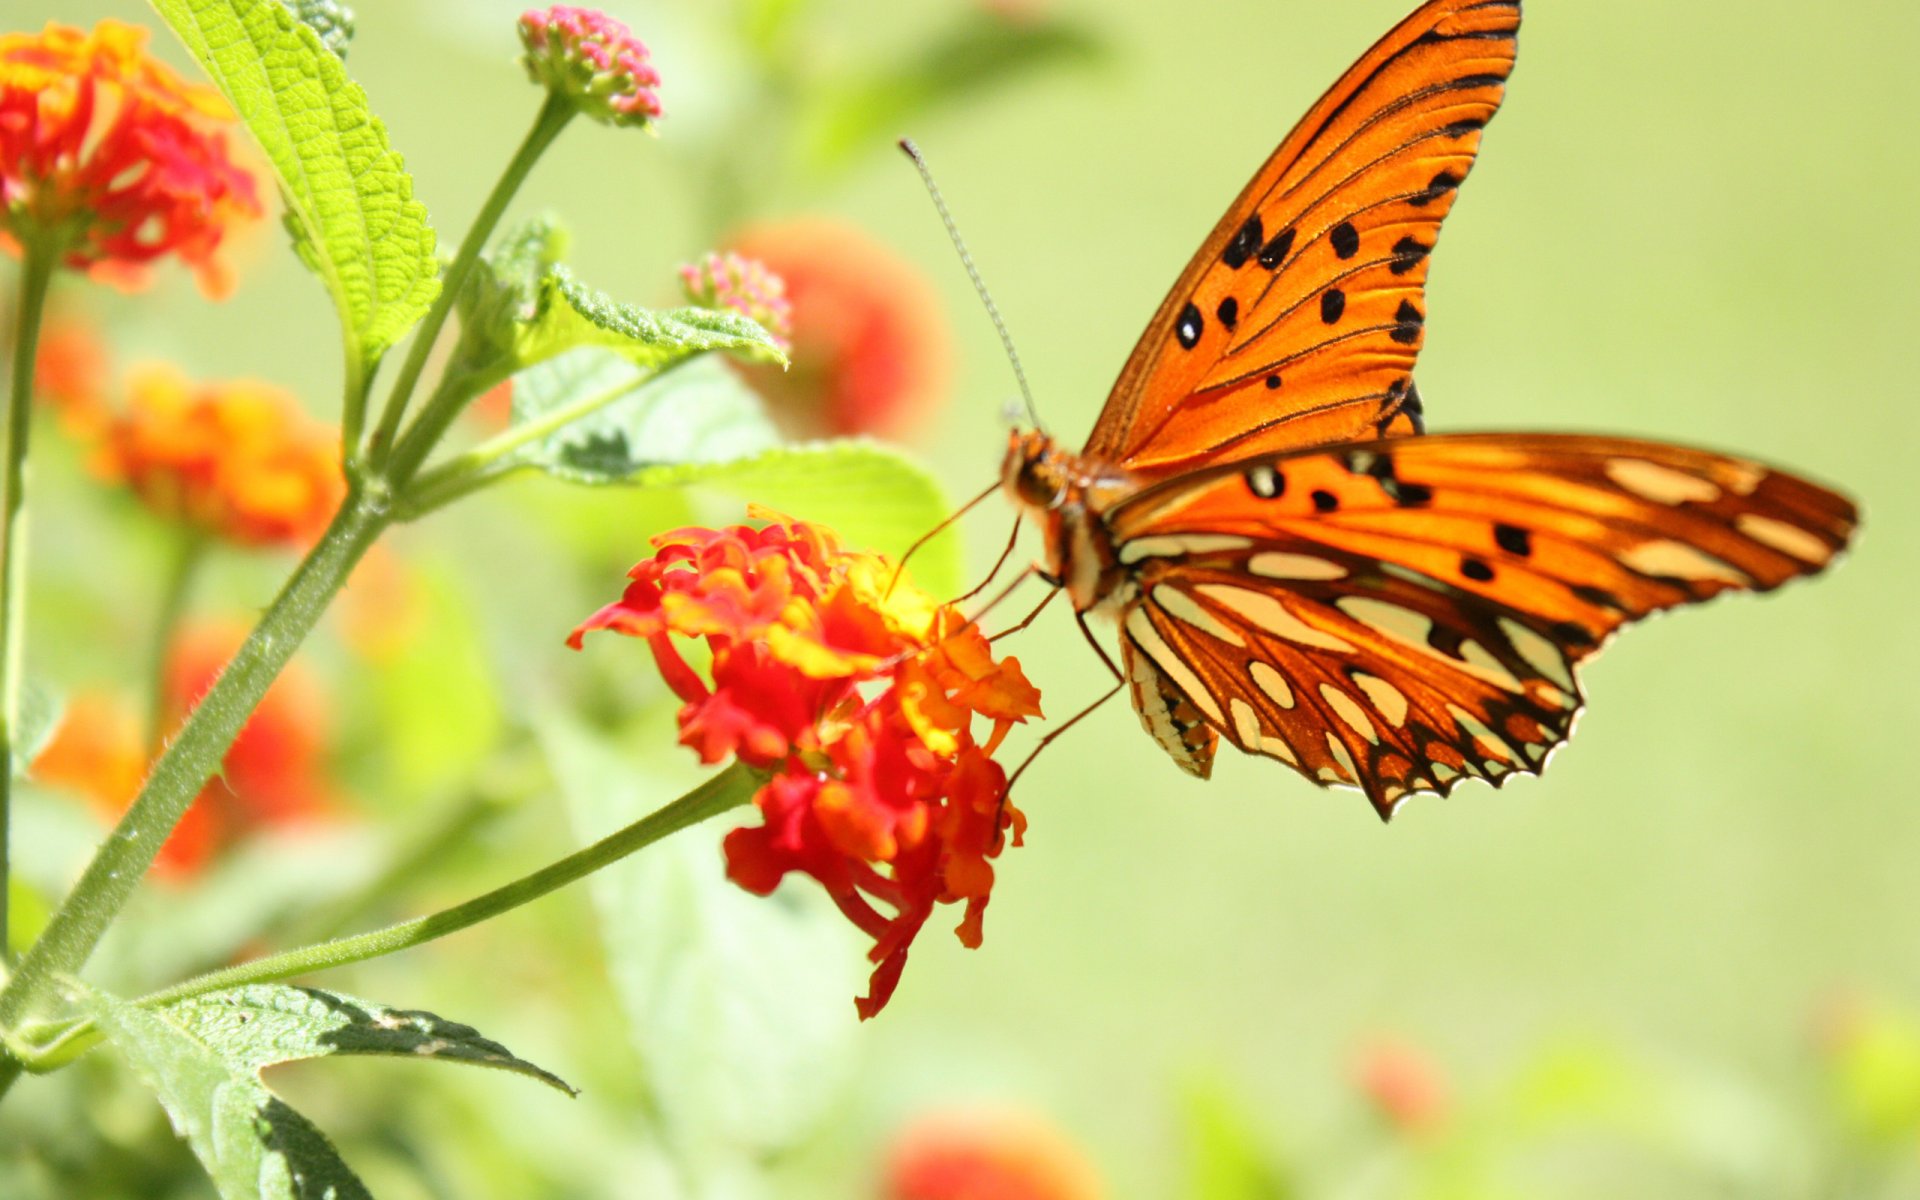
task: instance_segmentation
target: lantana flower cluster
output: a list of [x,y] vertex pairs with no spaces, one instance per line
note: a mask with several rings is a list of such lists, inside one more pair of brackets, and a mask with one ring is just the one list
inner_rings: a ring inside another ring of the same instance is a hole
[[64,251],[64,264],[127,286],[139,282],[148,263],[173,253],[192,269],[208,294],[225,294],[231,278],[215,254],[236,223],[257,218],[263,212],[254,178],[231,151],[225,132],[236,120],[224,99],[211,87],[186,82],[144,50],[149,31],[108,19],[89,32],[51,22],[38,34],[0,34],[0,244],[16,252],[26,241],[53,238]]
[[663,113],[656,89],[662,80],[651,63],[648,48],[621,22],[597,10],[557,4],[546,9],[528,10],[517,23],[525,52],[521,58],[532,81],[544,85],[551,93],[571,98],[581,112],[603,123],[647,127]]
[[[623,597],[586,620],[568,639],[576,649],[589,631],[605,629],[645,639],[666,682],[683,702],[678,717],[681,741],[711,765],[733,759],[771,774],[755,798],[762,821],[732,831],[725,841],[728,875],[738,885],[764,896],[795,871],[815,878],[854,924],[875,940],[870,991],[856,1003],[863,1019],[880,1011],[896,988],[912,941],[939,904],[965,904],[957,934],[967,947],[979,945],[997,857],[1009,834],[1019,844],[1025,817],[1007,801],[1006,772],[993,756],[1013,726],[1040,714],[1039,696],[1014,658],[996,659],[980,630],[906,581],[883,556],[846,550],[822,527],[755,511],[766,527],[686,528],[657,536],[654,555],[634,567]],[[702,673],[680,651],[686,641],[703,641],[711,662]],[[976,717],[987,727],[984,740],[974,733]]]
[[170,367],[148,366],[132,373],[125,407],[106,421],[96,442],[96,466],[103,475],[128,485],[154,513],[242,546],[304,546],[319,538],[345,491],[336,431],[307,416],[293,396],[268,384],[248,380],[195,384]]
[[756,321],[771,335],[783,353],[791,349],[792,311],[783,280],[761,263],[730,251],[722,253],[708,253],[699,262],[682,265],[679,272],[689,302],[705,307],[733,311]]

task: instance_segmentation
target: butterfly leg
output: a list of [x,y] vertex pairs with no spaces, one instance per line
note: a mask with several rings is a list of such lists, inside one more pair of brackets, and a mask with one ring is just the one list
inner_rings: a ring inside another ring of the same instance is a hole
[[1030,626],[1044,610],[1061,593],[1057,588],[1049,591],[1040,603],[1024,618],[1019,623],[988,638],[989,643],[995,642],[1019,632]]
[[1126,676],[1115,664],[1108,653],[1091,631],[1087,623],[1085,612],[1076,612],[1075,619],[1084,638],[1093,649],[1106,667],[1116,680],[1116,690],[1126,682]]
[[1010,776],[1000,798],[996,811],[994,826],[999,830],[1013,788],[1019,779],[1045,749],[1074,726],[1117,695],[1123,687],[1123,682],[1117,684],[1065,722],[1042,737],[1032,750]]
[[988,587],[1004,567],[1011,556],[1017,543],[1024,517],[1017,515],[1012,530],[1002,552],[984,579],[973,589],[951,602],[954,605],[962,604],[975,598]]
[[901,557],[890,580],[885,596],[890,597],[910,558],[927,543],[999,490],[1001,485],[996,482],[966,503],[916,540]]

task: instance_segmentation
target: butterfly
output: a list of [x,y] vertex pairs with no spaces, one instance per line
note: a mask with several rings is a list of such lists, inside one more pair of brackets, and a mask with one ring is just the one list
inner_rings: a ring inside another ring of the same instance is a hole
[[1763,591],[1829,566],[1857,527],[1855,505],[1834,491],[1747,459],[1640,439],[1536,433],[1426,434],[1413,369],[1426,323],[1424,287],[1438,232],[1470,170],[1516,59],[1519,0],[1429,0],[1374,45],[1308,112],[1234,201],[1159,307],[1118,378],[1085,448],[1075,455],[1038,430],[1013,433],[1000,485],[1044,533],[1043,577],[1070,597],[1084,633],[1090,613],[1118,620],[1121,664],[1101,653],[1153,737],[1185,772],[1207,778],[1220,740],[1291,766],[1312,782],[1361,788],[1384,819],[1410,796],[1539,772],[1584,703],[1576,671],[1626,622],[1735,589]]

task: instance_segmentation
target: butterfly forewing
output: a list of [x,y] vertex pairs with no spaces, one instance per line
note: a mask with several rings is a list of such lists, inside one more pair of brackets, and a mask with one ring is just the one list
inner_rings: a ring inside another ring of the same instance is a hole
[[1123,619],[1124,635],[1236,746],[1284,760],[1318,782],[1360,785],[1384,814],[1411,791],[1448,791],[1459,778],[1535,772],[1568,731],[1580,697],[1572,669],[1626,621],[1733,589],[1765,590],[1825,567],[1846,544],[1858,519],[1850,501],[1817,485],[1747,460],[1653,442],[1567,435],[1489,434],[1385,440],[1207,468],[1147,489],[1118,508],[1110,520],[1118,555],[1136,571],[1137,595]]
[[1479,148],[1482,130],[1498,108],[1514,59],[1521,6],[1514,2],[1432,0],[1383,38],[1322,97],[1242,192],[1163,302],[1120,376],[1084,453],[1147,475],[1178,471],[1204,460],[1419,431],[1411,373],[1423,336],[1428,255]]

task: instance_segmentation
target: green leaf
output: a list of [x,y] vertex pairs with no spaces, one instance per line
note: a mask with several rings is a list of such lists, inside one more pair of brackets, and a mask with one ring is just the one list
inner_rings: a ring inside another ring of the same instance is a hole
[[1287,1200],[1302,1193],[1292,1170],[1263,1144],[1253,1130],[1244,1108],[1221,1083],[1208,1082],[1189,1090],[1184,1105],[1191,1152],[1190,1182],[1184,1194],[1195,1200]]
[[344,59],[349,44],[355,32],[355,15],[353,10],[335,0],[281,0],[301,22],[314,30],[324,46],[338,57]]
[[29,679],[21,686],[19,728],[16,739],[18,747],[14,760],[16,777],[25,775],[31,764],[47,746],[58,727],[65,710],[65,697],[44,683]]
[[1047,18],[1015,22],[977,5],[915,53],[874,72],[825,82],[815,90],[818,98],[805,118],[802,141],[808,161],[817,172],[841,167],[851,156],[894,141],[901,129],[917,124],[933,113],[964,101],[977,102],[983,93],[1058,64],[1101,62],[1107,45],[1092,28],[1069,19]]
[[612,350],[637,366],[656,372],[688,356],[708,351],[726,351],[748,361],[784,364],[787,359],[771,335],[751,319],[736,313],[691,306],[661,313],[616,301],[579,281],[565,265],[558,265],[540,279],[530,319],[516,329],[513,348],[518,366],[530,366],[575,348],[597,346]]
[[[692,829],[600,871],[589,880],[608,966],[665,1133],[687,1169],[706,1182],[800,1143],[832,1110],[851,1075],[857,1021],[851,999],[863,974],[850,929],[817,890],[796,889],[768,899],[751,895],[726,880],[715,829]],[[558,713],[549,713],[536,725],[575,824],[584,839],[626,821],[682,788],[678,776],[654,769]],[[664,729],[653,729],[662,751],[677,752]]]
[[341,315],[351,363],[364,373],[427,312],[439,288],[434,232],[423,206],[413,198],[413,183],[359,86],[347,77],[341,60],[318,34],[278,0],[151,0],[223,92],[260,143],[274,169],[287,206],[286,220],[301,258],[322,279]]
[[165,1010],[147,1010],[101,993],[92,993],[83,1005],[98,1027],[156,1093],[174,1125],[207,1170],[223,1200],[372,1200],[371,1195],[318,1128],[267,1090],[255,1069],[232,1059],[176,1022]]

